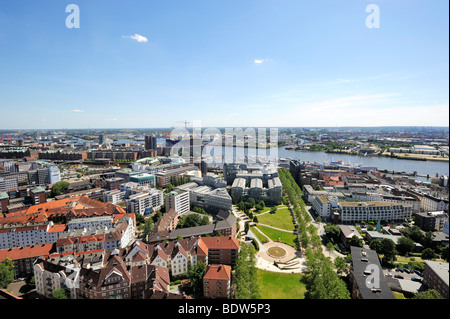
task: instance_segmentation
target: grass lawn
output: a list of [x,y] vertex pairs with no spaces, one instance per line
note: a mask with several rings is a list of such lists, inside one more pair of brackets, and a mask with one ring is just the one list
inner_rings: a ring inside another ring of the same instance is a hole
[[396,299],[406,299],[404,295],[402,293],[393,291],[393,293]]
[[255,236],[257,236],[257,237],[262,244],[263,242],[263,244],[268,242],[269,241],[266,236],[263,235],[257,228],[252,226],[250,229]]
[[300,273],[291,274],[287,273],[283,273],[271,272],[259,269],[257,271],[258,282],[261,296],[261,298],[266,299],[304,299],[304,295],[306,291],[306,288],[304,284],[299,281],[305,275]]
[[410,259],[412,258],[415,260],[413,261],[419,262],[424,262],[424,260],[422,258],[418,257],[409,257],[401,256],[397,256],[397,262],[408,263],[408,262],[413,260]]
[[274,214],[268,213],[257,217],[259,223],[266,224],[275,227],[292,231],[295,229],[292,219],[292,216],[288,208],[282,208],[277,210],[278,211]]
[[295,247],[294,240],[296,237],[294,234],[281,231],[260,225],[259,224],[256,228],[271,239],[271,240],[276,241],[280,241],[287,244],[292,246]]
[[[263,210],[259,211],[254,210],[253,213],[254,215],[258,216],[258,215],[263,213],[268,212],[270,211],[272,207],[268,206],[266,206]],[[283,205],[279,205],[275,207],[278,209],[280,209],[282,207],[286,207]]]

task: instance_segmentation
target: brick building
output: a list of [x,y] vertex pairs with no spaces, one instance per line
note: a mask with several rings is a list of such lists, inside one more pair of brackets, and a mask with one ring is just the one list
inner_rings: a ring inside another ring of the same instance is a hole
[[203,280],[203,293],[204,297],[209,298],[230,298],[231,276],[231,267],[227,265],[213,264],[207,266]]

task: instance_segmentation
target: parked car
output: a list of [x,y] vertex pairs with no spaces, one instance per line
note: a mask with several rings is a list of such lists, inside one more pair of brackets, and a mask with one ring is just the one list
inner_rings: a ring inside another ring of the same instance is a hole
[[413,270],[407,269],[404,270],[409,274],[413,273]]
[[412,282],[413,281],[416,281],[421,282],[422,280],[422,278],[417,276],[413,276],[415,277],[411,277]]
[[403,279],[405,278],[401,275],[396,275],[394,277],[399,279]]
[[385,276],[388,277],[392,277],[393,276],[392,273],[386,273]]
[[418,275],[421,276],[422,274],[420,271],[416,270],[413,271]]
[[397,271],[402,272],[404,272],[404,269],[402,268],[398,268]]

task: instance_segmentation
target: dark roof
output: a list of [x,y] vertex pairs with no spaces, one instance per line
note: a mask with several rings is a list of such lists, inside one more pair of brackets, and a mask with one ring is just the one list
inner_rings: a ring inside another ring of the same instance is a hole
[[[358,247],[351,246],[352,264],[352,273],[354,280],[355,280],[362,299],[395,299],[395,297],[389,288],[382,270],[377,253],[375,251]],[[371,273],[367,273],[369,265],[373,267],[378,267],[380,272],[378,277],[379,279],[379,289],[376,291],[366,286],[367,277],[371,275]]]

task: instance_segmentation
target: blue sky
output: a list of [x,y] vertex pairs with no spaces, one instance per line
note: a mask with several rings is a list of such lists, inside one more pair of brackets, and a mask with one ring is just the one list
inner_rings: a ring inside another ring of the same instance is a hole
[[[398,125],[448,126],[449,106],[448,0],[400,0],[309,0],[214,0],[80,1],[2,1],[0,7],[0,129],[26,129],[166,127],[180,125],[177,121],[201,121],[203,127],[344,126],[365,126]],[[78,5],[80,12],[80,29],[66,28],[66,6],[71,3]],[[366,28],[366,8],[368,4],[377,4],[380,10],[380,28]]]

